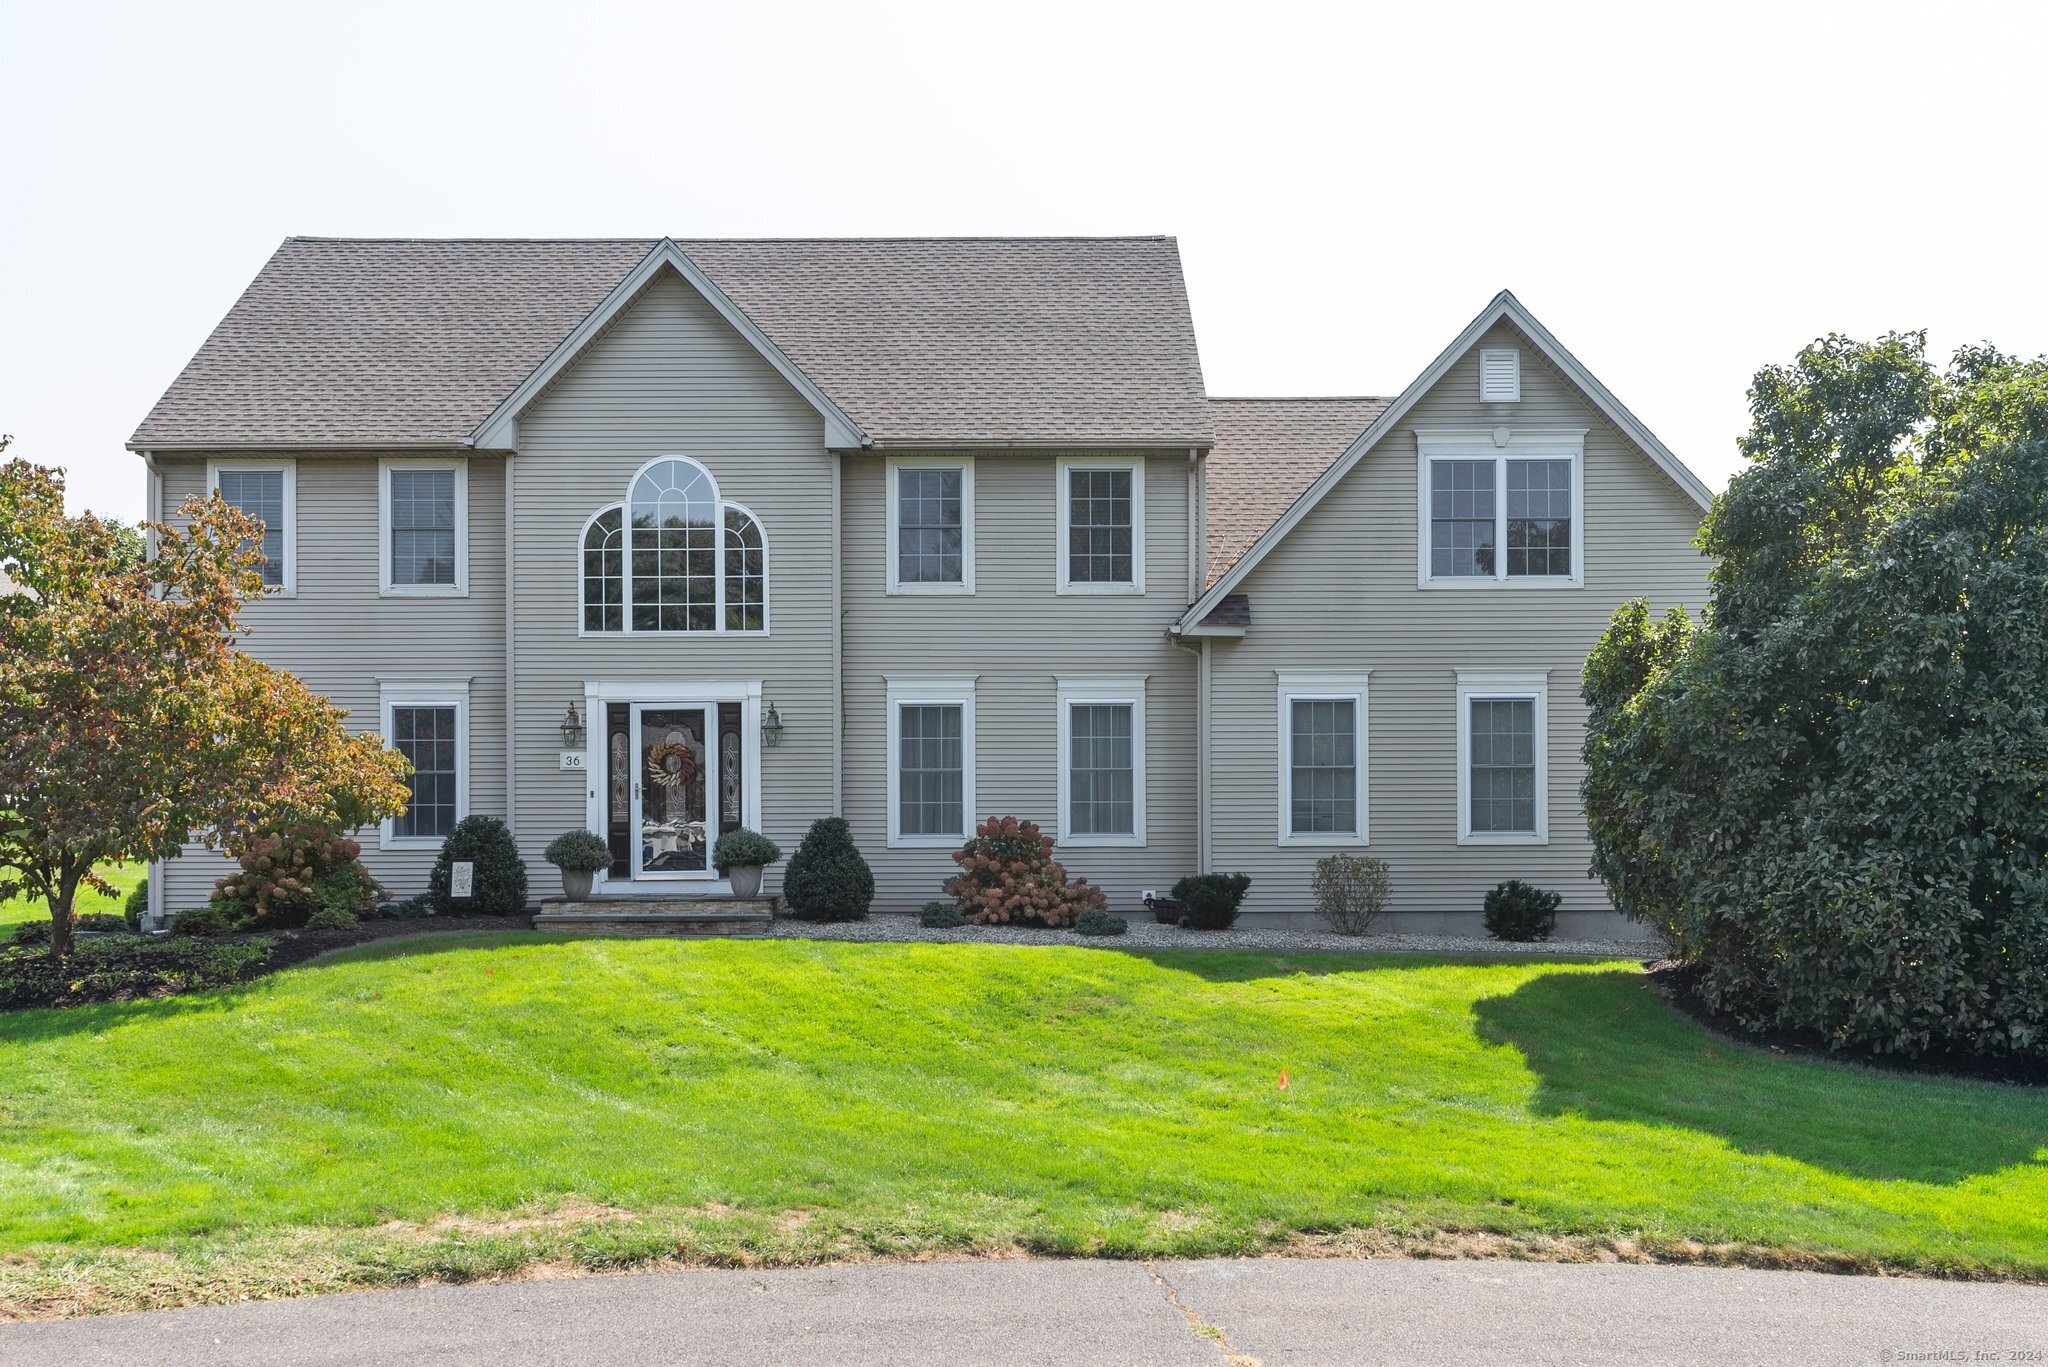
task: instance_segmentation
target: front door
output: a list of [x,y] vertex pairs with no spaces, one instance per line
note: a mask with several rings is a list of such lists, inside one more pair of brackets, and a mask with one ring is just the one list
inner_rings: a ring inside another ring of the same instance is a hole
[[718,812],[709,808],[719,772],[718,706],[709,704],[634,704],[631,710],[632,877],[649,880],[709,879],[716,876],[710,861],[711,844],[719,832]]

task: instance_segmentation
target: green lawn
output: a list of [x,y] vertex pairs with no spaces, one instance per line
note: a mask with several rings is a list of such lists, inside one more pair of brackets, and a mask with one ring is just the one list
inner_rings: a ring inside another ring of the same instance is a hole
[[524,935],[386,947],[193,998],[0,1016],[0,1313],[40,1313],[506,1272],[532,1259],[608,1267],[667,1257],[730,1263],[1003,1248],[1114,1256],[1248,1252],[1347,1229],[1386,1239],[1448,1229],[1628,1242],[1669,1252],[1686,1240],[1962,1273],[2048,1276],[2048,1092],[1898,1078],[1739,1050],[1710,1040],[1659,1002],[1632,965],[1326,958],[808,941],[576,941]]
[[[89,889],[81,889],[76,898],[75,911],[80,914],[96,912],[120,913],[123,909],[127,895],[147,874],[147,864],[139,863],[132,865],[117,865],[100,871],[118,890],[118,895],[110,897]],[[0,926],[7,926],[20,921],[49,919],[49,908],[41,899],[21,896],[0,901]]]

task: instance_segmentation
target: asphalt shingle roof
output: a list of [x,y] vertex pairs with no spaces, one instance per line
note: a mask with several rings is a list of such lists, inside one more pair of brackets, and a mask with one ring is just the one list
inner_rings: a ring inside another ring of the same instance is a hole
[[1210,584],[1226,572],[1393,401],[1387,397],[1342,397],[1334,398],[1221,398],[1210,400],[1215,437],[1206,471],[1207,573]]
[[[1212,429],[1176,243],[1170,237],[1119,238],[690,240],[677,245],[876,442],[1208,443]],[[288,238],[130,438],[135,447],[458,445],[656,245],[655,240],[366,240]]]

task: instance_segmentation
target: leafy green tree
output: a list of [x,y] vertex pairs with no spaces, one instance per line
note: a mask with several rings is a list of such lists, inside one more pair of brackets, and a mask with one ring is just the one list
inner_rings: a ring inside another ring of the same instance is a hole
[[1699,540],[1717,560],[1705,619],[1653,618],[1641,601],[1620,608],[1586,666],[1585,800],[1599,874],[1624,912],[1663,927],[1696,970],[1704,999],[1751,1027],[1815,1030],[1836,1046],[1900,1053],[2048,1058],[2048,360],[2019,361],[1987,347],[1964,348],[1944,371],[1925,361],[1923,334],[1893,334],[1868,343],[1829,336],[1755,378],[1745,453],[1751,462],[1709,512]]
[[72,952],[75,897],[80,886],[113,891],[93,870],[104,863],[166,858],[190,837],[223,845],[302,825],[345,831],[404,809],[406,763],[372,736],[345,732],[342,711],[295,679],[236,650],[239,604],[262,591],[258,563],[261,524],[215,498],[187,502],[184,530],[155,526],[159,553],[147,562],[130,557],[115,526],[92,516],[66,517],[60,473],[16,459],[0,464],[0,555],[19,591],[0,597],[0,900],[26,890],[50,906],[54,956]]

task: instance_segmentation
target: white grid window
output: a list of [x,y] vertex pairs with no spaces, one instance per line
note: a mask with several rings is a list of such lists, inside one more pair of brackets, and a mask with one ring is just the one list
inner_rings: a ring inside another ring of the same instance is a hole
[[592,517],[585,530],[582,553],[583,607],[583,630],[588,633],[618,632],[624,629],[624,560],[623,507],[616,505]]
[[1468,844],[1547,844],[1547,675],[1490,674],[1461,671],[1458,676],[1458,764],[1459,840]]
[[955,457],[895,457],[888,460],[886,478],[886,521],[887,591],[893,594],[961,594],[974,592],[974,468],[971,460]]
[[629,504],[632,629],[637,632],[708,632],[718,629],[718,492],[708,473],[693,461],[665,460],[647,467],[633,483]]
[[889,846],[957,849],[974,825],[974,687],[972,678],[893,679],[888,682],[886,742],[888,749]]
[[1089,458],[1063,458],[1058,461],[1057,592],[1064,594],[1141,594],[1144,586],[1144,460],[1137,458]]
[[1513,430],[1504,427],[1490,431],[1428,430],[1418,432],[1420,499],[1420,582],[1423,587],[1473,588],[1494,585],[1522,588],[1578,588],[1582,583],[1583,431]]
[[464,596],[467,591],[467,463],[389,457],[379,462],[380,592],[387,596]]
[[209,488],[225,502],[265,524],[259,545],[264,557],[258,568],[266,588],[290,597],[295,591],[296,489],[296,466],[289,462],[241,464],[209,463]]
[[465,678],[379,679],[381,716],[386,743],[412,763],[406,810],[382,823],[380,844],[384,849],[436,849],[468,813],[468,746],[469,680]]
[[1146,843],[1146,675],[1075,675],[1056,679],[1059,823],[1056,839],[1065,844],[1140,847]]
[[1326,846],[1367,843],[1368,674],[1318,674],[1282,672],[1278,676],[1280,812],[1279,843]]

